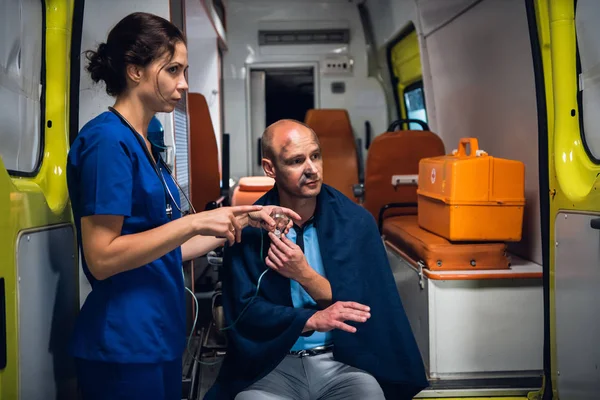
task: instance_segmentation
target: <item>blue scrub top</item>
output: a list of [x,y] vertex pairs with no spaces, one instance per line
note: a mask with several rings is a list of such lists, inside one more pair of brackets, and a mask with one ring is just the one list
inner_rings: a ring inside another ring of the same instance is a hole
[[[170,221],[166,213],[166,201],[173,202],[166,194],[162,183],[134,132],[111,112],[105,112],[87,123],[79,133],[70,150],[67,163],[67,180],[82,257],[83,269],[92,289],[79,314],[71,344],[72,354],[76,357],[91,360],[124,363],[154,363],[168,361],[181,357],[185,346],[185,292],[182,271],[182,257],[180,247],[144,266],[117,274],[105,280],[96,280],[89,271],[81,244],[80,223],[82,217],[93,215],[124,215],[122,235],[140,233],[160,226]],[[179,191],[163,165],[162,173],[175,199],[179,203]],[[173,206],[173,219],[181,217],[177,207]]]

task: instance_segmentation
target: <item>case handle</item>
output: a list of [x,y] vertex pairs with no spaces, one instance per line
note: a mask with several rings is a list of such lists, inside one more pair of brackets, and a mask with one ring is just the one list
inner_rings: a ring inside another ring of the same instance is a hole
[[[459,145],[457,155],[459,157],[476,157],[479,149],[478,142],[478,138],[460,138]],[[470,145],[470,155],[467,155],[467,145]]]

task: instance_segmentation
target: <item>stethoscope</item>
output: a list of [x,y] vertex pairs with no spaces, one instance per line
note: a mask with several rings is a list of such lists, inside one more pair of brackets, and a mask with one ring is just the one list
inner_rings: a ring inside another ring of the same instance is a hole
[[183,195],[189,206],[192,213],[195,214],[196,212],[191,202],[174,177],[171,170],[166,164],[159,153],[157,153],[158,161],[156,162],[147,147],[142,137],[123,115],[118,112],[117,110],[112,107],[107,108],[113,113],[129,128],[144,151],[151,165],[159,177],[165,193],[165,200],[166,206],[165,211],[168,218],[172,220],[172,215],[173,211],[171,203],[176,207],[183,217],[184,213],[175,200],[162,173],[161,164],[165,169],[179,190]]

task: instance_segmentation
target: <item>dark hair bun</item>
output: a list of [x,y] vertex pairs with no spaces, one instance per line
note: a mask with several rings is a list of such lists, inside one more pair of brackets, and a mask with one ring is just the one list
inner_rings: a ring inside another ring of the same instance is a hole
[[87,70],[90,74],[92,80],[96,83],[103,81],[106,86],[106,90],[109,95],[114,96],[120,93],[125,87],[125,83],[122,78],[120,71],[115,71],[113,61],[109,55],[108,48],[106,43],[101,43],[95,51],[90,50],[85,53],[88,61]]

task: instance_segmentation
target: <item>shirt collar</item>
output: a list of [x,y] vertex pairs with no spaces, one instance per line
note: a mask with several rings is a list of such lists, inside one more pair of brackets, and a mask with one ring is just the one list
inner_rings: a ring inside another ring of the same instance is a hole
[[310,226],[312,225],[313,226],[316,228],[316,220],[315,216],[316,212],[304,223],[305,224],[301,227],[294,223],[293,226],[296,231],[296,232],[301,231],[303,232],[305,230]]

